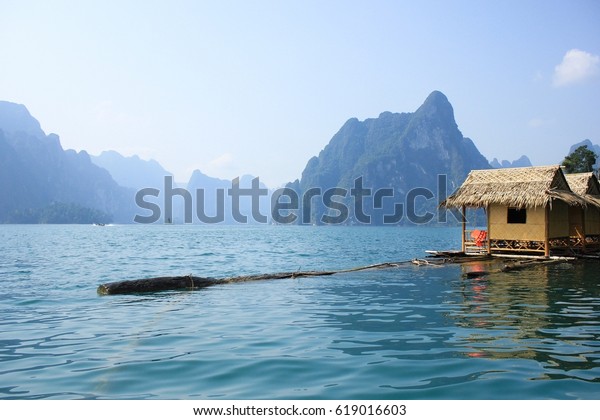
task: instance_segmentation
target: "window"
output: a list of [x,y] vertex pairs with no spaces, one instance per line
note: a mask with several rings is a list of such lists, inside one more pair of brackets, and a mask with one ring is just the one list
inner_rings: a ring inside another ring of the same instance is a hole
[[510,224],[524,224],[526,223],[527,215],[526,210],[524,207],[523,209],[517,208],[508,208],[507,215],[507,223]]

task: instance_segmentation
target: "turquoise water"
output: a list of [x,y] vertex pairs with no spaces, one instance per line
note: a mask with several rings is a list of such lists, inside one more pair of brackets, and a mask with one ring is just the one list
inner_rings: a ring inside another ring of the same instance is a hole
[[264,272],[345,268],[386,261],[401,261],[424,255],[424,249],[456,249],[461,232],[452,228],[409,228],[154,226],[26,226],[0,225],[0,399],[87,398],[132,399],[409,399],[483,399],[600,398],[600,263],[592,262],[573,265],[561,263],[519,272],[496,274],[478,279],[464,279],[462,273],[477,267],[418,267],[410,264],[391,269],[318,277],[222,285],[202,290],[99,297],[95,288],[104,282],[163,275],[189,274],[220,277]]

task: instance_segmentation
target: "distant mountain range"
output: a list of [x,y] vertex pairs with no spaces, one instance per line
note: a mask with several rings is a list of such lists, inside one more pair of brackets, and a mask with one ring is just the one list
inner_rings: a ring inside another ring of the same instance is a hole
[[[231,196],[227,192],[233,185],[233,180],[225,180],[208,176],[199,170],[194,171],[187,183],[176,183],[172,174],[165,170],[156,160],[143,160],[137,156],[125,157],[114,151],[109,151],[90,157],[95,164],[106,169],[119,184],[139,191],[150,188],[160,191],[159,197],[144,195],[144,202],[153,203],[160,211],[160,216],[157,221],[163,222],[180,223],[194,223],[198,222],[231,224],[240,222],[233,217]],[[251,201],[250,197],[242,196],[239,201],[238,209],[241,216],[236,218],[241,220],[243,215],[250,215],[252,211]],[[270,191],[259,199],[261,215],[270,215]],[[254,178],[252,175],[242,175],[238,180],[238,188],[243,189],[250,189]],[[268,191],[264,184],[260,182],[259,187]],[[248,223],[254,222],[254,218],[248,217]],[[166,197],[168,188],[170,192],[169,198]],[[201,190],[201,197],[197,196]],[[181,192],[183,188],[187,193]]]
[[99,156],[91,156],[91,161],[96,165],[107,170],[115,181],[121,186],[137,190],[148,187],[163,188],[165,176],[172,176],[172,174],[164,169],[156,160],[143,160],[136,155],[128,157],[121,156],[117,151],[103,151]]
[[90,157],[85,151],[77,153],[72,150],[63,150],[58,136],[54,134],[46,135],[42,130],[38,121],[30,115],[25,106],[8,102],[0,101],[0,198],[0,223],[106,223],[111,221],[130,222],[133,209],[132,192],[118,185],[107,171],[92,164]]
[[[253,212],[252,197],[244,194],[234,201],[229,189],[234,188],[234,181],[236,182],[235,186],[241,190],[251,190],[256,177],[249,175],[244,175],[233,180],[224,180],[208,176],[197,169],[192,175],[187,185],[187,189],[192,195],[193,208],[196,212],[195,220],[208,223],[218,222],[227,224],[244,223],[268,223],[270,219],[270,213],[271,204],[270,200],[271,192],[263,183],[259,182],[255,186],[261,190],[257,200],[258,205]],[[219,216],[219,209],[223,210]]]
[[[296,223],[321,224],[325,219],[347,224],[402,224],[414,221],[409,215],[418,216],[435,211],[441,195],[450,193],[459,186],[471,169],[532,166],[527,155],[511,162],[494,158],[490,163],[480,154],[472,140],[463,136],[455,122],[453,108],[444,94],[434,90],[416,111],[411,113],[381,113],[379,117],[360,121],[354,117],[347,121],[319,154],[308,161],[300,179],[287,184],[283,207],[296,216]],[[172,175],[155,160],[144,160],[136,156],[126,157],[114,151],[103,152],[98,156],[90,156],[84,151],[63,150],[58,135],[44,133],[39,123],[23,105],[0,101],[0,223],[131,223],[143,211],[135,202],[136,192],[144,188],[154,188],[164,195],[165,182],[172,181]],[[186,185],[191,198],[173,197],[171,213],[166,218],[164,196],[151,197],[161,214],[159,221],[186,222],[184,209],[191,200],[194,221],[237,223],[236,211],[252,223],[258,217],[261,223],[270,220],[272,191],[263,194],[267,187],[260,183],[261,193],[256,214],[252,214],[252,197],[242,197],[235,209],[228,192],[232,187],[249,190],[255,177],[246,174],[233,182],[211,177],[196,170]],[[600,147],[588,140],[572,145],[571,150],[585,144],[600,156]],[[223,222],[219,218],[217,203],[220,199],[225,201]],[[199,199],[202,199],[202,215],[198,215]]]
[[495,158],[490,162],[490,166],[495,169],[507,168],[529,167],[533,165],[530,160],[527,156],[523,155],[520,158],[511,162],[507,160],[503,160],[500,162]]

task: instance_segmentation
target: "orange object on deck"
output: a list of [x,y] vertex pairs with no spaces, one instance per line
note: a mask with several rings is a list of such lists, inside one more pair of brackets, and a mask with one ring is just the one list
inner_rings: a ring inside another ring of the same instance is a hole
[[485,241],[487,237],[487,231],[483,230],[476,230],[472,231],[471,236],[475,241],[476,246],[481,247],[483,246]]

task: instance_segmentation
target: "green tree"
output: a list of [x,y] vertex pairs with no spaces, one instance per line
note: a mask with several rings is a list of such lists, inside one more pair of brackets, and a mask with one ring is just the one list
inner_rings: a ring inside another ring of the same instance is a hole
[[566,156],[562,163],[567,173],[575,173],[592,172],[595,163],[597,158],[597,154],[591,150],[586,146],[580,146],[570,154]]

